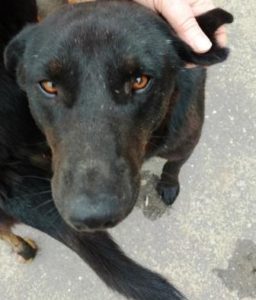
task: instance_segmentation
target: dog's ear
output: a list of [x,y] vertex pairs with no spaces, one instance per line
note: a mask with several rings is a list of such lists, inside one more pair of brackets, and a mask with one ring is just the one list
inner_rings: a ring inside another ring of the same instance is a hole
[[233,22],[233,16],[229,13],[219,8],[216,8],[196,18],[199,25],[211,41],[212,45],[211,49],[207,52],[202,54],[197,53],[192,50],[192,48],[175,36],[173,44],[178,54],[185,63],[191,63],[193,64],[207,66],[224,61],[227,57],[229,53],[229,48],[224,48],[219,46],[215,37],[215,32],[221,25]]
[[5,49],[4,54],[4,61],[5,67],[10,74],[14,76],[15,76],[18,68],[23,59],[23,55],[25,50],[27,41],[31,35],[36,25],[29,25],[26,27],[17,35],[11,40]]

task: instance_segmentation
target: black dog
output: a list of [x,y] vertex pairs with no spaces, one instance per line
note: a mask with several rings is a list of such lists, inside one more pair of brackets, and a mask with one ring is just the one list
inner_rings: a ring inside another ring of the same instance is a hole
[[[26,28],[10,42],[5,53],[5,61],[8,71],[16,76],[21,89],[26,91],[32,115],[43,135],[37,130],[28,111],[24,96],[2,69],[1,91],[8,98],[1,103],[0,111],[6,119],[0,122],[1,167],[0,176],[0,205],[5,224],[0,229],[0,235],[13,244],[17,241],[15,236],[7,232],[13,221],[7,215],[41,230],[66,244],[88,262],[106,284],[129,298],[142,300],[158,300],[183,299],[182,295],[163,278],[139,266],[124,255],[106,232],[88,230],[99,230],[115,225],[127,216],[133,207],[138,194],[140,177],[139,172],[142,164],[147,158],[157,155],[168,159],[158,189],[165,202],[173,203],[179,190],[178,175],[180,168],[191,153],[199,138],[203,122],[205,70],[201,67],[190,70],[184,69],[186,62],[206,66],[226,60],[228,49],[218,47],[213,34],[219,26],[232,21],[232,16],[219,8],[198,18],[198,22],[213,42],[213,48],[206,54],[196,54],[174,34],[163,20],[152,12],[134,3],[110,1],[67,6],[40,23]],[[19,247],[17,251],[26,259],[35,254],[29,243],[19,238]],[[49,155],[44,137],[51,150]]]

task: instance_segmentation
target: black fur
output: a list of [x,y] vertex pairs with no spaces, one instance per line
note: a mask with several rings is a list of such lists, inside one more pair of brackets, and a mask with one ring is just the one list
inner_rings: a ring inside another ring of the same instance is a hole
[[[94,229],[112,226],[123,219],[131,210],[136,200],[139,187],[139,171],[144,160],[156,154],[168,159],[158,189],[167,203],[173,202],[179,190],[178,175],[181,166],[191,153],[199,138],[203,119],[205,70],[200,67],[193,70],[183,69],[187,62],[206,65],[223,61],[228,55],[227,49],[219,48],[212,34],[219,25],[233,20],[229,14],[219,9],[198,18],[201,26],[213,41],[213,47],[208,53],[200,55],[195,53],[177,37],[163,20],[152,12],[134,3],[110,1],[67,6],[38,25],[29,26],[10,42],[5,53],[5,62],[11,76],[1,67],[0,80],[0,205],[2,216],[7,215],[49,234],[72,249],[95,270],[108,286],[129,298],[140,300],[176,300],[184,298],[173,286],[160,276],[145,269],[126,257],[106,232],[87,232],[88,227]],[[150,86],[144,91],[132,94],[130,87],[134,77],[146,73],[152,77]],[[60,91],[57,97],[50,98],[41,91],[38,82],[48,79],[56,83]],[[28,110],[26,98],[11,78],[16,75],[21,88],[27,93],[32,114],[43,135],[38,130]],[[23,16],[24,10],[15,11],[17,19]],[[49,154],[44,134],[51,149]],[[49,180],[53,174],[52,189]],[[21,29],[23,22],[16,30]]]

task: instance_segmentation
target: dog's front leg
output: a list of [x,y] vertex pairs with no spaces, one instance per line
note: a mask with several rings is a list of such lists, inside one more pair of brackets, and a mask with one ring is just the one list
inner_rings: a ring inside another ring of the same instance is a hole
[[185,163],[186,159],[179,159],[181,160],[173,161],[167,161],[164,166],[162,172],[160,180],[157,185],[157,191],[162,198],[166,205],[172,205],[176,199],[178,195],[180,190],[179,178],[179,173],[182,166]]
[[37,250],[36,244],[31,240],[29,239],[24,239],[19,236],[15,235],[11,230],[11,228],[15,223],[14,219],[13,219],[5,214],[0,210],[0,238],[9,244],[13,250],[18,256],[20,262],[29,262],[35,257]]

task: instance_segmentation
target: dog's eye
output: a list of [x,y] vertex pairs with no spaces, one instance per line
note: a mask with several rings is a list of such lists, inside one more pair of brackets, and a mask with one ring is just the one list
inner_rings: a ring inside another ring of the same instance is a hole
[[137,91],[142,90],[146,88],[150,80],[150,77],[146,75],[142,74],[142,75],[135,77],[135,79],[132,85],[132,89],[133,91]]
[[44,81],[39,82],[39,84],[41,88],[43,91],[44,92],[49,96],[56,96],[58,94],[58,90],[55,84],[51,81],[44,80]]

